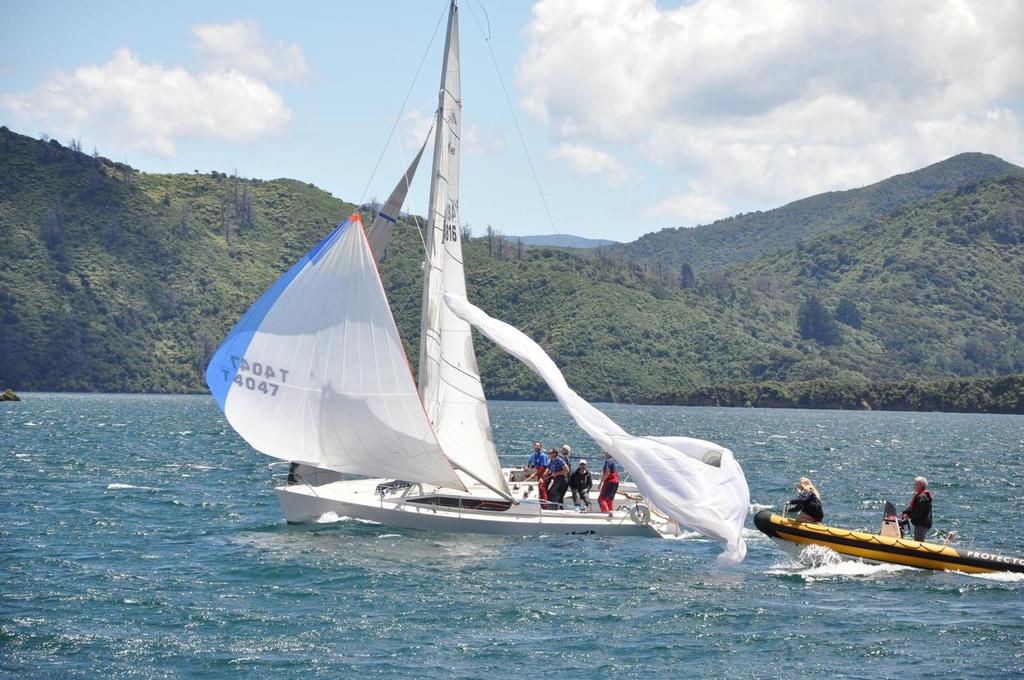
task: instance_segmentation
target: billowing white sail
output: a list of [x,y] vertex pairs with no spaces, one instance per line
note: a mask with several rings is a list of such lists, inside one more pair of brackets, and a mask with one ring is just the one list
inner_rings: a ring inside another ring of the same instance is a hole
[[634,437],[572,390],[555,364],[537,343],[515,328],[491,317],[462,297],[448,295],[445,303],[456,315],[473,325],[506,351],[519,359],[542,377],[575,421],[597,444],[610,453],[631,475],[640,491],[656,508],[681,524],[724,543],[725,549],[718,559],[720,564],[733,565],[743,560],[746,553],[742,530],[749,508],[749,490],[742,470],[729,450],[711,442],[683,437]]
[[422,311],[419,377],[419,386],[425,408],[444,452],[455,465],[500,493],[508,494],[492,439],[487,408],[480,380],[469,324],[455,316],[442,302],[446,293],[462,296],[466,294],[459,220],[459,174],[461,107],[459,57],[458,9],[453,3],[449,19],[435,137],[434,162],[426,243],[427,254]]
[[376,262],[380,263],[392,239],[395,225],[400,215],[402,207],[426,145],[426,140],[418,152],[404,175],[394,189],[387,200],[374,219],[367,233],[368,242]]
[[465,488],[440,448],[422,407],[384,291],[358,215],[353,215],[290,269],[244,315],[212,357],[205,376],[209,387],[232,427],[254,448],[270,456],[342,472],[426,482],[458,488]]

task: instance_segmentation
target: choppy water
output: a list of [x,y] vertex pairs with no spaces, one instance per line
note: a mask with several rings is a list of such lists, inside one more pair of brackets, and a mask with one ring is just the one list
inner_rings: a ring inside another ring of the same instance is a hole
[[[0,675],[55,678],[214,677],[300,678],[373,677],[495,677],[563,675],[570,677],[923,677],[1007,677],[1024,674],[1024,581],[842,562],[823,552],[799,566],[750,529],[748,561],[728,572],[712,567],[716,546],[703,540],[668,541],[559,536],[517,539],[434,535],[348,521],[306,526],[284,525],[268,481],[265,458],[246,448],[206,397],[32,395],[23,403],[0,404],[0,510]],[[756,505],[778,507],[799,475],[811,475],[822,492],[831,523],[874,529],[886,497],[903,504],[913,475],[923,473],[933,480],[938,528],[959,531],[963,542],[1024,554],[1024,418],[1011,416],[863,413],[610,406],[610,415],[634,433],[695,435],[732,447],[744,467]],[[492,403],[495,434],[506,463],[520,462],[534,437],[548,444],[574,443],[576,453],[596,453],[554,404]]]

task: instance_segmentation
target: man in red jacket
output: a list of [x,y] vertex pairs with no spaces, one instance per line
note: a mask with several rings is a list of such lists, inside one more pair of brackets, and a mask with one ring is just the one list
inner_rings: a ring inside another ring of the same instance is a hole
[[932,497],[928,488],[928,480],[922,476],[917,476],[914,481],[914,495],[909,504],[902,514],[904,519],[909,519],[913,527],[915,541],[924,541],[927,533],[933,524],[932,503]]

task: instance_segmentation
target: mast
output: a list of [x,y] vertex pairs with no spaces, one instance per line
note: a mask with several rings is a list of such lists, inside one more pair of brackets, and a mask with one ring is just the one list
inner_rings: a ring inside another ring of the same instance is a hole
[[428,222],[425,238],[427,257],[424,275],[420,346],[419,389],[425,410],[445,454],[456,467],[502,496],[511,497],[501,471],[491,433],[489,418],[474,351],[470,326],[451,312],[444,303],[444,294],[466,295],[459,216],[459,177],[462,104],[461,96],[458,17],[458,6],[453,0],[450,7],[437,112]]

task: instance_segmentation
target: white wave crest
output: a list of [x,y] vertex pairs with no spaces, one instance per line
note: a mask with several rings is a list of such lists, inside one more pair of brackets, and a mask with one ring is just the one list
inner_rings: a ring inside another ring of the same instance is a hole
[[106,490],[123,490],[132,489],[152,491],[160,490],[156,487],[140,486],[124,483],[111,483],[106,486]]
[[668,534],[664,536],[667,540],[689,540],[702,537],[701,533],[694,531],[682,530],[678,535],[672,534]]

